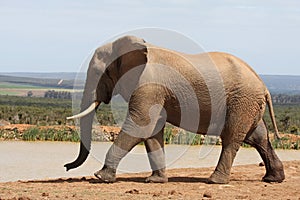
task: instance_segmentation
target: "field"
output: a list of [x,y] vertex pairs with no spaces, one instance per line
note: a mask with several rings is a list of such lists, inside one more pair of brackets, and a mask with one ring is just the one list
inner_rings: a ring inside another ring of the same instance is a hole
[[32,94],[30,95],[37,97],[44,97],[45,92],[51,90],[60,91],[73,92],[73,89],[62,88],[52,87],[43,86],[27,85],[22,84],[18,83],[0,82],[0,95],[27,96],[28,96],[29,93],[27,92],[32,92]]
[[54,74],[48,73],[14,73],[12,74],[4,75],[0,75],[0,95],[28,96],[40,97],[44,97],[45,92],[50,90],[54,90],[60,92],[64,91],[65,92],[74,92],[73,89],[74,83],[82,85],[85,75],[77,75],[82,79],[75,81],[76,74],[72,73],[52,73]]

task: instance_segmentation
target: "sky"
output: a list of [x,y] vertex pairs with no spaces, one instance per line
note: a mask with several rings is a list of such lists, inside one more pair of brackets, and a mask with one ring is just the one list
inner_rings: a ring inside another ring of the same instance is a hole
[[231,53],[244,60],[259,74],[284,75],[300,75],[300,0],[290,0],[282,1],[276,0],[209,0],[132,0],[128,1],[114,0],[92,0],[88,1],[70,0],[53,0],[49,1],[27,0],[0,0],[0,73],[7,72],[77,72],[87,56],[97,47],[118,34],[137,29],[151,27],[176,31],[190,38],[207,51],[219,51]]

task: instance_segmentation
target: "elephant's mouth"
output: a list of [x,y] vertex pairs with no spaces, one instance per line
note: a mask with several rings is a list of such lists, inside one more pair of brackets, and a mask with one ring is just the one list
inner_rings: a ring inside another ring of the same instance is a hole
[[100,104],[100,102],[96,101],[94,101],[87,109],[78,114],[68,117],[67,116],[68,121],[70,119],[74,119],[81,118],[87,115],[93,111],[97,109],[97,108]]

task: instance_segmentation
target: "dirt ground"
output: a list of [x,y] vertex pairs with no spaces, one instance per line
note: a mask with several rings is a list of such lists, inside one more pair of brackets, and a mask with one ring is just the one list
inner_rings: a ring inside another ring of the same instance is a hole
[[229,199],[281,199],[300,200],[300,161],[284,162],[286,176],[286,180],[281,183],[275,183],[271,184],[260,181],[266,170],[258,165],[253,165],[235,166],[232,170],[230,183],[225,185],[212,185],[206,184],[207,177],[210,175],[214,168],[199,168],[177,169],[168,170],[169,182],[164,184],[144,183],[144,178],[151,173],[123,174],[118,175],[117,183],[109,184],[103,183],[93,177],[80,177],[65,179],[57,179],[0,183],[0,199],[14,199],[18,200],[41,199],[136,199]]

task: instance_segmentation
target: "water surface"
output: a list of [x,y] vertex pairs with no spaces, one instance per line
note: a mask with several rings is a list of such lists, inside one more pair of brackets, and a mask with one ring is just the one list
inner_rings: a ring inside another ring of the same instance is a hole
[[[92,147],[91,154],[83,165],[76,169],[66,172],[63,165],[75,159],[78,153],[79,147],[79,143],[63,142],[34,142],[12,141],[0,141],[0,182],[4,182],[22,180],[32,180],[50,178],[82,176],[90,176],[102,167],[105,155],[111,144],[109,143],[93,142]],[[165,150],[166,152],[167,168],[185,168],[190,167],[195,168],[215,166],[217,163],[221,148],[218,146],[195,146],[173,145],[167,145]],[[138,145],[121,161],[118,173],[132,172],[151,171],[144,146]],[[261,162],[261,158],[254,148],[241,148],[235,160],[234,165],[255,164]],[[294,160],[300,160],[300,151],[290,150],[277,150],[278,155],[283,161]]]

